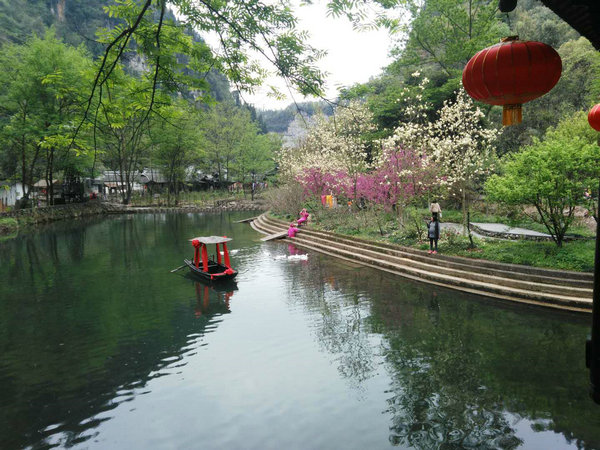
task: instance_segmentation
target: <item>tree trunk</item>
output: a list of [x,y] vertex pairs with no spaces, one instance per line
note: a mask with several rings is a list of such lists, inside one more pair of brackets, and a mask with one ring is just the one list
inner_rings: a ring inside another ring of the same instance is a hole
[[474,250],[475,246],[472,236],[470,225],[470,211],[467,211],[467,227],[468,235],[470,243],[469,248]]
[[26,175],[27,170],[26,169],[26,152],[25,135],[22,135],[21,144],[22,169],[21,178],[23,189],[23,198],[27,199],[29,195],[30,187],[26,192],[25,188],[27,184]]
[[462,206],[463,224],[464,228],[462,233],[466,235],[468,231],[468,224],[467,209],[468,211],[467,202],[466,190],[463,186],[462,191]]

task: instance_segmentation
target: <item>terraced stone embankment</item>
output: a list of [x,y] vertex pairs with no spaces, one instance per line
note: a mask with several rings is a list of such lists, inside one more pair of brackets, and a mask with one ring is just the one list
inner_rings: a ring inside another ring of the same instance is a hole
[[[528,304],[578,312],[591,313],[592,297],[593,275],[589,273],[550,270],[526,266],[499,263],[490,261],[440,255],[429,255],[424,251],[381,242],[372,241],[316,230],[306,227],[292,240],[298,246],[396,274],[404,277],[479,295]],[[273,234],[287,230],[288,224],[264,214],[251,222],[251,227],[264,234]]]

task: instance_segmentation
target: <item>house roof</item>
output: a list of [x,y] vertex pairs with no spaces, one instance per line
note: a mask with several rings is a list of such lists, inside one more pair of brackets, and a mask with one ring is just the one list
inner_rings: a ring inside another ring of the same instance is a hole
[[160,170],[154,169],[145,168],[139,175],[139,179],[140,183],[144,184],[152,182],[157,183],[168,183],[167,178],[162,174]]
[[[40,188],[44,188],[48,187],[48,184],[45,179],[41,179],[43,180],[40,180],[33,185],[33,187]],[[53,185],[55,185],[59,183],[59,180],[55,179],[53,179],[52,182]]]
[[118,171],[104,171],[103,176],[103,181],[106,182],[121,182],[120,176],[120,172]]
[[578,32],[589,40],[596,49],[600,50],[600,0],[541,0],[541,2],[559,16],[570,25]]

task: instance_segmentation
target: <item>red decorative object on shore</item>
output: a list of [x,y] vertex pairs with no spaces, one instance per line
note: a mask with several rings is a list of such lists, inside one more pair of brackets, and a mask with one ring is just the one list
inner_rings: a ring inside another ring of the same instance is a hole
[[599,131],[600,131],[600,104],[596,104],[596,105],[592,107],[592,108],[588,114],[588,121],[590,125],[594,130]]
[[464,88],[473,99],[489,104],[503,106],[503,126],[521,123],[522,119],[522,104],[544,95],[554,87],[560,78],[562,70],[562,63],[559,55],[552,47],[540,42],[532,41],[520,41],[517,36],[503,38],[502,42],[482,50],[473,56],[464,68],[462,79]]

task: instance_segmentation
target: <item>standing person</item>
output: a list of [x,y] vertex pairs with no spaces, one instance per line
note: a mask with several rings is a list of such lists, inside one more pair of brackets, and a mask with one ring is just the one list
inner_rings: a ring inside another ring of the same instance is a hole
[[433,215],[430,220],[427,224],[428,230],[428,237],[430,241],[430,250],[428,250],[428,254],[437,254],[438,240],[440,235],[439,222]]
[[442,218],[442,211],[440,206],[435,197],[430,205],[430,213],[431,211],[433,217],[436,221]]

